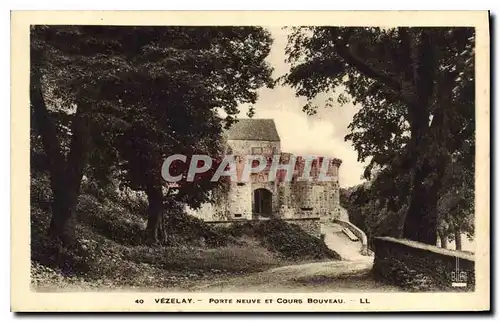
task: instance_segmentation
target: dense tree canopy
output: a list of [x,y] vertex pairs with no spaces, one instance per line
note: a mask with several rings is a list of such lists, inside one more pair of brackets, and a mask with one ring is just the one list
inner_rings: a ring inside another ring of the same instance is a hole
[[[217,156],[222,153],[221,134],[223,126],[230,126],[238,112],[238,104],[253,103],[257,100],[256,89],[272,83],[270,77],[272,70],[264,60],[268,56],[272,40],[268,32],[259,27],[136,27],[114,26],[36,26],[31,31],[31,104],[36,126],[42,139],[45,152],[47,156],[54,194],[54,211],[51,226],[52,233],[64,240],[74,240],[74,227],[71,223],[83,173],[100,180],[116,177],[129,187],[146,192],[150,203],[148,229],[156,240],[163,209],[163,199],[161,167],[165,155],[202,153]],[[182,186],[177,196],[182,201],[195,206],[208,197],[213,184],[208,181],[199,180]],[[217,109],[223,109],[227,116],[223,121],[217,114]],[[61,139],[60,128],[65,129]]]
[[312,102],[321,93],[330,93],[343,89],[347,95],[339,95],[340,103],[350,100],[362,107],[350,126],[351,133],[345,138],[352,141],[361,162],[369,159],[370,163],[365,172],[365,177],[370,178],[373,167],[383,169],[381,175],[375,182],[380,182],[386,201],[394,196],[398,201],[394,209],[399,211],[406,202],[409,207],[405,215],[404,237],[432,244],[436,242],[439,197],[445,172],[451,162],[459,162],[469,169],[473,169],[474,153],[474,28],[379,28],[299,27],[292,29],[287,49],[288,60],[292,66],[290,72],[282,78],[285,83],[295,88],[297,95],[304,96],[309,100],[303,109],[309,113],[314,113],[317,107]]

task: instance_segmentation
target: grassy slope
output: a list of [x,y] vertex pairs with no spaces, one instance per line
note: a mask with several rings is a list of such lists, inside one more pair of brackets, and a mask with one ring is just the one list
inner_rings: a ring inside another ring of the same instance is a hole
[[105,194],[84,190],[78,206],[78,216],[77,233],[81,247],[77,250],[67,250],[51,243],[46,234],[50,218],[48,189],[48,180],[42,177],[35,177],[32,181],[31,235],[32,267],[32,278],[34,286],[41,289],[73,286],[79,288],[105,287],[109,288],[124,287],[152,288],[185,287],[209,280],[261,271],[274,267],[315,260],[338,259],[338,255],[327,248],[323,243],[301,231],[298,227],[281,222],[266,225],[238,226],[223,230],[213,229],[200,220],[181,213],[170,214],[167,220],[169,237],[169,246],[148,247],[142,244],[142,232],[145,226],[145,219],[139,214],[144,213],[144,206],[139,203],[121,199],[109,193]]

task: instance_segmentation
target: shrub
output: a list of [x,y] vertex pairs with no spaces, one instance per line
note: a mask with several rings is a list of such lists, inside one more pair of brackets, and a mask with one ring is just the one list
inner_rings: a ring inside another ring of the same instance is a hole
[[78,220],[93,228],[95,231],[104,236],[119,243],[129,245],[138,245],[142,244],[143,240],[144,220],[138,217],[131,215],[126,209],[108,201],[100,202],[97,198],[90,195],[81,195],[77,208]]
[[181,209],[172,208],[167,210],[167,214],[165,217],[165,229],[171,245],[188,244],[201,246],[218,247],[226,245],[230,242],[230,238],[228,236],[217,231],[200,219],[194,217],[187,214]]
[[259,239],[263,245],[272,251],[279,253],[283,258],[299,260],[304,259],[340,259],[340,256],[335,252],[327,247],[323,241],[315,237],[310,235],[304,231],[297,225],[287,223],[278,219],[264,221],[239,223],[227,228],[219,228],[221,233],[225,233],[235,237],[240,237],[245,235],[254,237]]

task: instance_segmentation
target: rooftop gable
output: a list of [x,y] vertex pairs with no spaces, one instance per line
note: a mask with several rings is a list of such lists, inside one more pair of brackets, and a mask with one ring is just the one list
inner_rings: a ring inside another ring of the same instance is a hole
[[227,130],[227,138],[230,140],[238,140],[261,141],[281,141],[279,136],[273,119],[255,119],[249,118],[247,119],[238,119],[238,121],[231,126],[229,130]]

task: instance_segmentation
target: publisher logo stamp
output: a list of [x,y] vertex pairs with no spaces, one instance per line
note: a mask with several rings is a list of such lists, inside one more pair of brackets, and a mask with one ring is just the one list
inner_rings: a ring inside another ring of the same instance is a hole
[[467,281],[468,277],[467,276],[467,272],[460,269],[459,260],[458,256],[455,259],[455,270],[451,272],[451,286],[454,287],[459,288],[463,288],[467,287]]

